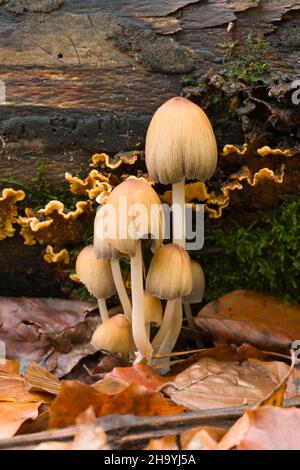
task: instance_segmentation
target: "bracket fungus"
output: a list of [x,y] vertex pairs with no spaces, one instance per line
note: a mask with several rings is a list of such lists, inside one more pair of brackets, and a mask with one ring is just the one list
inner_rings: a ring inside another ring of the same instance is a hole
[[93,219],[94,213],[90,201],[80,201],[76,203],[76,209],[72,211],[66,212],[64,204],[59,201],[50,201],[44,208],[35,212],[28,208],[25,210],[26,216],[19,217],[18,222],[21,226],[21,235],[23,236],[25,245],[35,245],[37,242],[42,245],[51,244],[57,244],[62,245],[65,243],[73,243],[80,242],[83,234]]
[[11,188],[5,188],[2,192],[0,199],[0,240],[13,236],[15,232],[15,228],[13,226],[17,221],[18,211],[17,213],[16,203],[23,200],[25,197],[25,193],[21,190],[15,190]]
[[152,356],[152,348],[149,341],[145,325],[144,300],[143,269],[142,249],[141,242],[143,238],[151,236],[154,249],[158,248],[162,242],[164,230],[164,217],[160,199],[149,183],[143,178],[130,177],[115,188],[110,195],[107,201],[107,205],[110,209],[112,214],[108,219],[108,235],[107,239],[110,245],[121,252],[130,256],[131,272],[132,306],[132,329],[134,341],[138,350],[137,362],[143,359],[150,361]]
[[87,195],[91,201],[95,199],[104,193],[106,195],[111,192],[112,188],[109,182],[109,178],[96,170],[92,170],[87,177],[83,180],[77,177],[72,176],[69,172],[65,173],[65,178],[70,184],[70,188],[71,192],[77,195]]
[[50,245],[48,245],[45,250],[44,259],[47,263],[52,264],[63,264],[67,265],[70,264],[70,256],[66,248],[60,250],[59,252],[55,253],[54,248]]
[[114,295],[116,291],[109,260],[101,259],[96,259],[94,248],[91,244],[82,249],[77,258],[76,263],[76,274],[80,280],[92,295],[97,298],[101,318],[103,322],[109,318],[106,303],[106,299]]

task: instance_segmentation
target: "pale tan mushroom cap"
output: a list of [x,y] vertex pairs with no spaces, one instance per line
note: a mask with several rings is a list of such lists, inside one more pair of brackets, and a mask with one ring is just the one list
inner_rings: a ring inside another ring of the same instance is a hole
[[183,298],[182,300],[184,304],[190,304],[199,303],[202,301],[204,293],[205,287],[205,278],[203,270],[201,266],[197,261],[193,260],[191,260],[191,264],[193,283],[193,287],[191,293]]
[[113,247],[108,243],[108,238],[105,231],[108,227],[107,226],[107,217],[109,217],[109,213],[106,209],[106,205],[98,207],[96,214],[94,222],[94,240],[93,247],[94,245],[95,254],[97,258],[108,259],[117,259],[121,257],[121,253]]
[[193,283],[192,278],[192,274],[190,258],[187,252],[177,244],[169,244],[160,248],[153,258],[151,262],[146,281],[146,289],[148,293],[161,299],[166,299],[170,300],[176,298],[186,296],[191,292]]
[[162,304],[159,298],[155,297],[150,294],[146,292],[144,294],[144,303],[145,319],[145,323],[153,323],[158,326],[160,326],[161,322],[162,322],[163,312]]
[[91,340],[91,344],[98,350],[105,350],[109,351],[113,353],[119,353],[123,356],[127,356],[131,348],[132,344],[131,326],[130,322],[126,316],[122,314],[118,314],[105,321],[98,326],[93,335]]
[[114,237],[109,239],[109,244],[119,251],[132,257],[136,254],[137,241],[150,234],[153,236],[153,243],[156,248],[161,247],[164,231],[164,216],[160,198],[149,183],[143,178],[136,178],[131,176],[113,190],[108,199],[106,205],[114,208],[117,219],[113,222],[115,230]]
[[195,179],[204,181],[212,176],[216,168],[217,162],[217,145],[213,129],[207,116],[201,108],[187,99],[180,97],[176,97],[169,100],[160,107],[155,113],[150,123],[147,133],[145,151],[147,167],[151,180],[165,184],[172,184],[189,179]]
[[79,254],[76,261],[76,273],[81,282],[83,283],[91,294],[97,298],[107,299],[116,293],[116,291],[111,268],[110,261],[105,259],[96,259],[95,252],[93,246],[91,245],[84,247]]

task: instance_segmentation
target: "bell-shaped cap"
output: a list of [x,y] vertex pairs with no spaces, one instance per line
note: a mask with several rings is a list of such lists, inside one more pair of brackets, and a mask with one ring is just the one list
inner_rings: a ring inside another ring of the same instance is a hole
[[156,326],[160,326],[162,321],[163,313],[162,303],[161,302],[159,298],[155,297],[150,294],[146,292],[144,294],[144,301],[145,321],[146,324],[152,323],[156,325]]
[[203,270],[200,264],[196,260],[191,260],[191,264],[193,284],[192,290],[190,294],[182,298],[182,302],[185,304],[193,304],[202,302],[203,297],[205,288],[205,278]]
[[105,299],[110,297],[116,293],[116,290],[111,268],[110,261],[105,259],[96,259],[94,248],[91,244],[82,249],[77,258],[76,263],[76,273],[79,279],[93,296],[99,299]]
[[106,231],[109,227],[109,223],[107,218],[111,215],[110,214],[105,204],[98,207],[95,218],[94,223],[94,238],[93,243],[95,254],[97,258],[108,259],[117,259],[121,257],[121,253],[108,243],[108,235]]
[[189,179],[195,179],[204,181],[212,176],[216,168],[217,162],[217,146],[215,136],[210,121],[204,112],[200,107],[188,100],[182,97],[174,97],[162,105],[155,113],[150,123],[147,133],[145,151],[147,168],[151,180],[165,184],[172,184]]
[[161,299],[166,299],[170,300],[176,298],[186,296],[191,292],[193,283],[192,278],[192,274],[190,258],[187,252],[177,244],[169,244],[160,248],[157,253],[153,256],[146,279],[146,289],[148,293]]
[[105,350],[114,353],[118,353],[125,357],[129,355],[132,345],[131,323],[126,316],[122,314],[118,314],[110,318],[99,325],[92,336],[91,343],[97,350]]
[[109,228],[109,244],[120,252],[127,254],[131,257],[135,255],[138,241],[147,236],[153,240],[156,249],[161,246],[164,232],[164,215],[162,205],[159,197],[150,184],[143,178],[137,178],[131,176],[115,188],[111,193],[106,203],[107,209],[111,211],[111,224]]

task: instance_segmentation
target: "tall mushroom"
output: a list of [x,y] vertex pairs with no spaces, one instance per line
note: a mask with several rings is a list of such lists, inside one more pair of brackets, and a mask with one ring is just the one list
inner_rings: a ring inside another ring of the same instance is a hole
[[173,217],[173,242],[185,248],[185,218],[184,214],[185,198],[185,179],[195,179],[204,181],[212,176],[216,168],[217,162],[217,145],[212,127],[208,118],[202,109],[190,101],[182,97],[174,97],[162,105],[155,113],[150,123],[147,133],[145,151],[147,168],[151,180],[165,184],[172,184],[173,198],[173,205],[177,204],[181,211],[181,217]]
[[153,349],[159,353],[170,352],[173,348],[176,342],[180,332],[182,320],[182,312],[181,297],[188,295],[192,289],[192,275],[190,259],[188,254],[183,248],[176,244],[169,244],[160,248],[153,258],[150,265],[146,281],[146,289],[148,293],[159,298],[168,300],[161,326],[152,343]]
[[132,317],[132,326],[133,338],[139,353],[137,358],[138,362],[144,358],[150,362],[152,355],[152,348],[149,341],[145,325],[144,300],[143,271],[143,265],[141,239],[151,235],[154,240],[154,249],[160,246],[162,242],[164,227],[164,221],[163,212],[160,200],[158,196],[149,183],[143,178],[130,177],[114,189],[109,196],[106,205],[110,206],[115,215],[115,220],[111,220],[111,236],[108,240],[109,244],[121,252],[129,255],[131,262]]
[[174,97],[162,105],[155,113],[150,123],[147,133],[145,150],[147,167],[151,180],[165,184],[172,184],[173,235],[173,242],[184,248],[186,244],[185,199],[185,180],[192,179],[204,181],[212,176],[216,168],[217,162],[217,146],[215,136],[210,121],[202,109],[190,101],[182,97]]
[[76,273],[79,279],[86,287],[91,294],[92,295],[97,298],[101,318],[103,322],[109,318],[106,302],[106,299],[110,297],[116,293],[116,290],[109,261],[104,259],[98,259],[96,258],[94,249],[92,245],[88,245],[80,251],[76,261]]
[[120,259],[122,255],[119,251],[108,244],[105,229],[106,218],[111,214],[106,214],[106,206],[105,205],[98,207],[94,223],[94,245],[95,253],[97,258],[110,260],[112,272],[118,296],[122,306],[125,315],[130,319],[131,317],[131,304],[126,289],[120,266]]

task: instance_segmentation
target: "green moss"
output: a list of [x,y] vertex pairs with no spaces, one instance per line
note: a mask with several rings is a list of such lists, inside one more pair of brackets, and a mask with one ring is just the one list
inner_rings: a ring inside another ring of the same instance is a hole
[[237,42],[223,43],[218,46],[224,50],[223,65],[224,63],[224,74],[227,81],[232,82],[242,79],[250,83],[263,78],[267,74],[271,74],[272,70],[271,64],[268,61],[268,57],[269,43],[261,37],[257,37],[252,33],[250,33],[245,41],[246,42],[242,45]]
[[212,300],[230,291],[240,289],[247,289],[272,293],[300,303],[300,200],[283,206],[281,213],[274,218],[264,216],[264,226],[246,228],[240,227],[232,227],[227,229],[221,226],[222,220],[206,230],[206,246],[217,246],[221,248],[220,252],[215,255],[205,255],[199,258],[205,270],[207,285],[205,300]]

